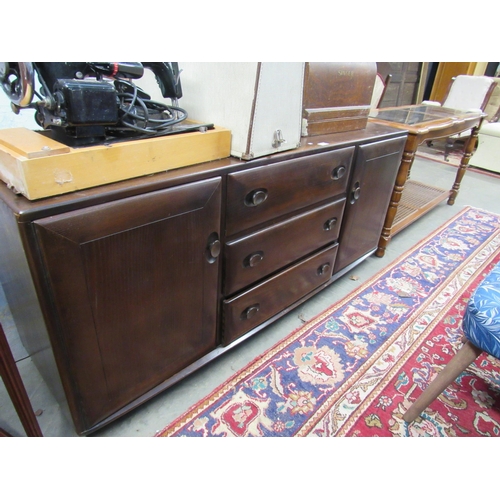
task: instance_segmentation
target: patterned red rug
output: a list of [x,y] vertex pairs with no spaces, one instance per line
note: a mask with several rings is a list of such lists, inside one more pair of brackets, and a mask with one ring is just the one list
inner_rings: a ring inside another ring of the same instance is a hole
[[409,425],[402,420],[403,413],[459,348],[461,335],[461,318],[468,298],[477,285],[500,258],[500,216],[478,209],[466,208],[447,223],[351,294],[284,339],[236,374],[160,432],[156,436],[433,436],[497,436],[500,431],[500,362],[484,354],[415,421]]

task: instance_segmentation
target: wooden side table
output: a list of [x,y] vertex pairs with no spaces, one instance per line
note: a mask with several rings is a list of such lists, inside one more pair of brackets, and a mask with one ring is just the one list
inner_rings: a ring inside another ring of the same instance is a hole
[[[42,437],[43,435],[35,415],[24,385],[18,370],[13,356],[2,326],[0,323],[0,374],[22,424],[28,437]],[[5,431],[0,428],[0,436],[11,436]]]
[[[374,109],[370,112],[369,121],[391,126],[408,131],[408,136],[383,228],[375,255],[382,257],[392,236],[399,232],[447,198],[449,205],[453,205],[460,189],[460,185],[477,142],[478,130],[486,114],[482,112],[469,112],[428,105],[414,105],[401,107]],[[451,189],[445,190],[415,181],[409,179],[412,166],[417,148],[425,141],[438,138],[446,137],[466,131],[471,130],[470,136],[465,146],[461,162]]]

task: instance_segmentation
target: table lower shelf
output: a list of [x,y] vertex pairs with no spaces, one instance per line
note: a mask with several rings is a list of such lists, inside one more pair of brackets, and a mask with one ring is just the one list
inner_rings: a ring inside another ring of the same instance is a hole
[[391,230],[391,235],[394,235],[409,225],[443,201],[448,198],[450,194],[450,190],[446,190],[427,185],[416,181],[408,180],[405,185],[402,196],[397,208],[397,212]]

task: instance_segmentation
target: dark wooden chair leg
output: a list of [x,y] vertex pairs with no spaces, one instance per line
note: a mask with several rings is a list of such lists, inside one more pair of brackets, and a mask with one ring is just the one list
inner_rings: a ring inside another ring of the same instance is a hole
[[410,424],[461,374],[483,351],[467,340],[462,347],[444,368],[429,385],[403,416],[404,420]]
[[[28,437],[42,437],[43,435],[35,415],[21,377],[18,370],[13,356],[2,326],[0,323],[0,374],[14,406]],[[8,435],[4,430],[0,435]]]

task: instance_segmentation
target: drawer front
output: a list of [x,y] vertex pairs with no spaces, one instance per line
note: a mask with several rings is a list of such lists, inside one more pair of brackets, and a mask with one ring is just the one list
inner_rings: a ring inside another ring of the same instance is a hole
[[272,219],[340,194],[345,193],[355,147],[351,147],[264,166],[228,175],[226,235],[231,235]]
[[262,323],[300,299],[309,292],[326,282],[331,278],[333,266],[338,246],[335,244],[278,274],[259,285],[233,298],[223,302],[224,325],[223,330],[223,344],[227,345],[255,327]]
[[344,198],[309,211],[280,223],[276,224],[245,237],[227,243],[225,247],[225,271],[224,294],[229,295],[253,283],[326,245],[337,241],[346,199]]

